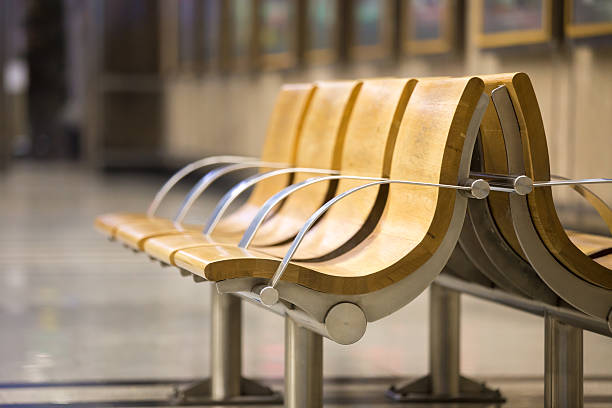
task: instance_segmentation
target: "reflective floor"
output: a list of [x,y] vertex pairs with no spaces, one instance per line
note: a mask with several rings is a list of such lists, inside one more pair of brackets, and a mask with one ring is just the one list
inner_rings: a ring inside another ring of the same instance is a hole
[[[124,401],[126,405],[145,404],[160,405],[176,379],[202,378],[208,374],[209,284],[196,284],[189,278],[182,278],[174,268],[165,268],[106,240],[92,229],[94,215],[112,211],[143,211],[162,180],[158,177],[123,174],[104,176],[76,166],[17,163],[9,173],[0,174],[0,404],[90,401]],[[325,341],[326,406],[391,406],[382,394],[394,378],[416,377],[427,372],[427,292],[399,312],[371,325],[361,342],[347,347]],[[461,366],[463,373],[502,390],[510,407],[542,406],[543,383],[543,319],[463,295],[462,306]],[[244,371],[247,376],[260,378],[274,387],[282,390],[283,360],[283,319],[251,305],[245,305]],[[589,333],[584,334],[584,361],[586,406],[592,407],[612,407],[612,339]],[[192,220],[200,220],[221,192],[220,188],[198,204]],[[49,387],[23,387],[23,383],[77,382],[89,382]],[[168,208],[176,206],[186,190],[181,189],[169,199]],[[348,377],[354,379],[346,383],[336,379]],[[104,386],[90,381],[114,382]],[[136,386],[131,380],[148,380]]]

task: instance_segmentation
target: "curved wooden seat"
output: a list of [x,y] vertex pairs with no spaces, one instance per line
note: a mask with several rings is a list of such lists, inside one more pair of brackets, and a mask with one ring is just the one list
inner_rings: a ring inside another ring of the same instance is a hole
[[[350,119],[346,115],[345,132],[342,138],[344,142],[341,149],[337,152],[339,167],[344,174],[378,177],[388,174],[388,169],[384,167],[392,151],[400,119],[416,80],[398,79],[374,79],[364,81],[351,109]],[[343,243],[354,245],[353,241],[363,239],[359,235],[364,225],[370,225],[377,220],[384,205],[387,190],[383,189],[379,192],[374,189],[359,196],[361,205],[357,207],[345,204],[334,209],[317,226],[312,232],[312,238],[305,243],[303,254],[325,254],[336,249]],[[321,183],[317,183],[289,198],[283,207],[295,209],[292,214],[288,211],[269,221],[269,226],[264,224],[258,235],[263,236],[270,234],[275,235],[274,230],[291,232],[290,239],[294,236],[305,221],[323,203],[319,202],[316,208],[302,205],[304,198],[310,196],[311,188],[318,188]],[[187,242],[168,237],[154,240],[150,239],[145,242],[147,253],[174,265],[173,255],[180,249],[179,245],[193,250],[197,245],[198,238],[192,238]],[[257,246],[276,256],[283,257],[288,245],[265,246]],[[336,191],[344,191],[360,183],[354,180],[340,180]],[[347,214],[344,218],[333,217],[338,210],[341,214],[351,213],[350,222]],[[164,247],[153,246],[164,240]],[[200,245],[208,245],[206,241],[200,238]],[[330,110],[326,109],[321,115],[331,114]],[[217,240],[218,235],[213,235],[215,243],[222,243]],[[325,240],[326,245],[320,246],[321,239]]]
[[612,254],[612,237],[603,236],[569,230],[566,230],[569,238],[575,246],[579,248],[584,253],[597,262],[599,262],[602,257]]
[[[534,225],[540,237],[552,255],[570,271],[588,282],[607,289],[612,289],[612,270],[593,259],[570,239],[570,235],[563,227],[557,215],[550,187],[537,188],[528,195],[528,203]],[[501,85],[508,87],[519,124],[526,171],[526,175],[537,181],[551,180],[547,144],[541,115],[534,90],[528,76],[523,73],[483,76],[488,92]],[[485,170],[491,173],[508,174],[506,149],[498,118],[494,109],[489,108],[483,120],[481,131]],[[503,236],[518,255],[526,259],[514,230],[510,210],[508,194],[492,192],[488,199],[492,214]],[[582,247],[588,252],[587,246]]]
[[[319,82],[302,127],[297,150],[296,167],[324,168],[339,169],[349,119],[362,85],[361,81],[342,81],[338,82]],[[320,183],[308,191],[302,191],[286,200],[281,207],[262,227],[262,234],[254,244],[261,246],[272,245],[292,239],[308,216],[318,208],[334,194],[336,184]],[[244,232],[244,228],[236,233],[228,233],[226,229],[215,230],[210,238],[203,235],[201,227],[198,231],[185,234],[170,234],[147,238],[144,242],[143,248],[149,255],[166,263],[172,263],[172,255],[179,250],[214,243],[237,243]],[[298,172],[293,179],[294,183],[304,181],[314,175]],[[248,225],[253,215],[244,213],[239,214],[241,222]],[[236,225],[235,216],[230,215],[230,222]]]
[[[289,84],[282,87],[277,97],[274,109],[271,115],[261,156],[261,160],[267,162],[294,163],[297,152],[297,145],[304,116],[307,111],[316,88],[313,84]],[[175,226],[171,220],[159,217],[148,217],[144,214],[129,214],[125,216],[114,214],[100,216],[96,220],[96,226],[100,229],[110,231],[117,239],[130,246],[137,249],[142,249],[142,241],[148,237],[171,232],[175,230]],[[268,179],[258,184],[247,201],[236,213],[219,227],[219,231],[225,231],[229,233],[237,233],[244,229],[244,225],[270,195],[287,185],[291,178],[287,175]],[[201,226],[194,227],[185,226],[185,230],[202,230]]]
[[[281,279],[324,293],[353,295],[369,293],[386,287],[402,280],[434,256],[448,230],[458,192],[452,190],[410,185],[392,185],[382,217],[369,235],[344,254],[325,261],[311,262],[292,262]],[[402,119],[393,151],[393,160],[386,164],[391,178],[436,183],[457,184],[459,174],[459,165],[469,124],[484,89],[483,81],[475,77],[418,82],[413,91]],[[229,245],[212,245],[177,252],[174,259],[177,266],[213,281],[247,277],[270,278],[279,264],[278,258],[259,250],[247,250]],[[344,222],[351,225],[354,210],[363,204],[358,196],[346,198],[348,205],[340,207],[345,213],[329,213],[319,227],[323,227],[333,218],[341,221],[334,224],[336,228]],[[322,240],[319,244],[324,247],[331,244]]]

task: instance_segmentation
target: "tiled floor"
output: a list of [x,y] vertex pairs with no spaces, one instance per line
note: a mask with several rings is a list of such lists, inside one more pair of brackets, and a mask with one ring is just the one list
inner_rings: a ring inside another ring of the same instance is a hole
[[[0,174],[0,383],[108,380],[199,378],[208,374],[209,285],[181,277],[175,269],[164,268],[105,239],[92,229],[95,214],[116,210],[139,211],[145,208],[161,180],[157,177],[126,175],[102,176],[79,167],[67,165],[18,163],[9,173]],[[543,322],[541,318],[465,296],[462,301],[462,372],[500,388],[508,398],[507,407],[541,406],[543,387]],[[355,345],[346,347],[325,341],[325,371],[326,379],[341,377],[414,377],[427,372],[427,293],[397,313],[370,325],[364,338]],[[283,320],[248,304],[245,308],[244,371],[247,376],[270,379],[275,387],[282,388],[283,360]],[[152,400],[167,394],[170,385],[86,387],[18,388],[0,385],[0,404],[82,400]],[[612,339],[589,333],[584,333],[585,393],[588,407],[612,407]],[[388,406],[382,395],[390,378],[348,384],[326,382],[325,391],[329,406]],[[198,204],[196,215],[204,214],[215,200],[207,199]],[[179,203],[184,189],[171,197],[168,208]]]

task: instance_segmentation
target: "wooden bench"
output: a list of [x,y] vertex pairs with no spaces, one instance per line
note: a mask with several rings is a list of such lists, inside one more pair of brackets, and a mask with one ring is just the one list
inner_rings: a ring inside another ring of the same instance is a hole
[[[316,401],[320,394],[321,374],[318,370],[320,359],[320,334],[342,344],[350,344],[362,337],[368,321],[377,320],[400,308],[422,292],[441,271],[454,247],[463,221],[467,198],[454,188],[468,184],[470,156],[481,116],[489,99],[482,95],[482,80],[466,78],[417,82],[404,111],[398,109],[400,99],[389,98],[389,90],[375,86],[374,82],[365,81],[355,105],[354,113],[385,103],[391,106],[387,115],[390,127],[397,126],[397,130],[380,134],[381,140],[368,139],[367,149],[370,153],[383,142],[392,147],[391,153],[379,154],[380,167],[391,179],[352,180],[348,175],[336,176],[351,183],[339,188],[340,194],[324,219],[315,226],[323,231],[310,241],[302,241],[325,255],[345,245],[344,253],[324,260],[315,259],[286,263],[294,253],[288,252],[283,262],[270,254],[272,248],[246,249],[246,245],[216,244],[181,250],[173,257],[176,265],[208,280],[217,281],[217,290],[269,305],[272,310],[287,316],[287,395],[294,401]],[[362,191],[378,190],[382,184],[389,188],[380,212],[367,233],[357,237],[355,233],[364,225],[364,214],[371,214],[377,202],[374,194],[359,196]],[[349,141],[352,126],[363,132],[381,127],[382,116],[376,115],[375,120],[359,124],[368,116],[354,115],[347,131]],[[245,235],[247,242],[254,235],[258,222],[284,197],[282,191],[265,204]],[[322,212],[309,220],[293,243],[298,245]],[[296,360],[313,362],[299,369],[290,363]],[[378,105],[363,96],[370,92],[379,99]],[[349,233],[340,234],[336,231],[346,224]],[[294,346],[304,342],[313,346],[305,349]],[[312,387],[295,387],[290,384],[312,384]],[[278,275],[282,264],[289,266]],[[294,185],[285,190],[296,191]],[[356,218],[362,220],[359,224],[353,223]],[[331,237],[328,241],[317,237]]]
[[[241,299],[250,301],[286,317],[285,406],[322,406],[322,335],[340,344],[352,344],[362,337],[368,324],[400,309],[431,285],[430,375],[415,382],[392,387],[387,394],[395,400],[504,401],[499,393],[458,375],[459,292],[464,292],[546,316],[547,400],[582,405],[581,349],[581,327],[612,337],[612,249],[612,239],[563,229],[554,210],[550,186],[570,184],[612,225],[610,209],[578,180],[551,181],[545,137],[533,87],[525,74],[505,74],[466,78],[379,79],[315,84],[305,95],[293,155],[287,162],[294,167],[260,173],[234,186],[223,197],[203,227],[192,228],[169,220],[141,216],[114,221],[99,220],[103,230],[163,263],[175,265],[198,281],[212,281],[211,381],[179,392],[182,400],[193,402],[205,394],[214,400],[276,397],[267,389],[241,378]],[[231,203],[248,188],[255,186],[254,196],[234,214],[224,216]],[[277,156],[263,156],[262,162],[282,162]],[[279,182],[274,171],[294,176]],[[185,201],[200,193],[201,180]],[[325,175],[314,177],[309,168]],[[274,179],[278,184],[261,187]],[[552,368],[561,363],[566,371]]]

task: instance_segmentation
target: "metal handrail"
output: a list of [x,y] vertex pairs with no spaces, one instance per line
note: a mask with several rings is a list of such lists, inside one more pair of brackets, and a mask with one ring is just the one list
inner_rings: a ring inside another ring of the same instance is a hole
[[289,165],[285,163],[268,162],[264,161],[246,161],[244,162],[232,164],[218,168],[209,172],[198,181],[187,194],[179,210],[174,218],[174,223],[181,223],[195,202],[213,182],[225,175],[237,171],[250,168],[269,167],[278,167],[283,168]]
[[336,170],[297,167],[295,168],[290,168],[275,170],[261,174],[254,175],[242,181],[229,190],[219,201],[205,225],[203,232],[204,235],[209,236],[213,231],[216,226],[232,203],[244,192],[251,187],[260,182],[269,178],[284,174],[293,173],[332,174],[339,174]]
[[[275,194],[262,205],[244,234],[237,247],[246,249],[251,243],[254,237],[261,225],[273,208],[290,195],[295,192],[314,184],[325,181],[346,179],[368,181],[387,181],[390,179],[382,178],[361,176],[339,175],[333,176],[326,176],[318,178],[312,178],[296,184],[289,186]],[[482,180],[482,182],[472,186],[461,186],[411,181],[401,181],[405,184],[450,188],[464,191],[468,193],[475,193],[479,196],[485,194],[482,198],[487,197],[489,190],[498,191],[505,191],[508,189],[496,188],[489,188],[489,184]],[[486,192],[479,189],[485,187],[482,183],[486,184]]]
[[489,187],[488,183],[481,179],[471,181],[467,186],[417,182],[401,180],[387,180],[376,181],[352,188],[333,198],[327,202],[311,215],[301,228],[284,257],[273,276],[270,280],[268,286],[262,289],[260,295],[263,303],[269,306],[274,304],[278,301],[279,295],[275,287],[288,267],[288,265],[307,233],[321,216],[325,214],[333,205],[346,197],[366,188],[386,184],[400,184],[428,186],[473,192],[479,190],[488,192],[485,194],[478,194],[473,198],[483,199],[488,195]]
[[213,165],[224,163],[236,163],[256,160],[256,158],[251,157],[227,155],[222,155],[218,156],[214,156],[201,159],[188,164],[173,174],[163,185],[157,192],[149,206],[147,212],[147,216],[153,217],[158,209],[161,203],[170,190],[181,180],[188,175],[196,170]]

